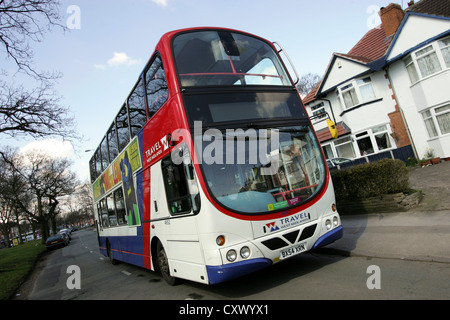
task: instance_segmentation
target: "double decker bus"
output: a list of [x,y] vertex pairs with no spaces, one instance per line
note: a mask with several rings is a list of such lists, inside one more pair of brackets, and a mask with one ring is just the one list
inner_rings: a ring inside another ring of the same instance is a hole
[[333,187],[323,153],[303,104],[278,50],[273,43],[252,34],[224,28],[193,28],[169,32],[162,36],[152,56],[106,133],[90,162],[96,221],[100,251],[113,262],[121,261],[160,272],[167,283],[173,284],[180,278],[207,284],[216,284],[253,272],[296,255],[331,243],[342,237],[343,231],[336,207]]

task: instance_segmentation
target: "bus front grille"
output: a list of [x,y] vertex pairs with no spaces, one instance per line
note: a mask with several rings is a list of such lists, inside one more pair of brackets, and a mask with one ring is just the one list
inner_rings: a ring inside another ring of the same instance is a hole
[[317,226],[317,224],[314,224],[303,229],[299,238],[300,230],[297,230],[284,234],[280,237],[276,237],[263,241],[262,240],[262,244],[271,250],[277,250],[304,240],[313,236]]

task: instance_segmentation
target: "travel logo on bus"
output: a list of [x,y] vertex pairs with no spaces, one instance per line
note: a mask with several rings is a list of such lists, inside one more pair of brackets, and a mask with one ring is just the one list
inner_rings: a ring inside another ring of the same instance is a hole
[[277,231],[283,230],[308,222],[311,218],[310,213],[302,212],[290,216],[278,219],[269,223],[266,223],[263,227],[264,234],[265,233],[271,233]]

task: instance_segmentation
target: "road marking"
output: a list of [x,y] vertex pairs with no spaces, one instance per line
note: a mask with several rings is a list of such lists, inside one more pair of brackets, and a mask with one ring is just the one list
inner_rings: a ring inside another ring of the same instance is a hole
[[126,275],[129,276],[131,275],[131,273],[127,271],[123,270],[121,272]]

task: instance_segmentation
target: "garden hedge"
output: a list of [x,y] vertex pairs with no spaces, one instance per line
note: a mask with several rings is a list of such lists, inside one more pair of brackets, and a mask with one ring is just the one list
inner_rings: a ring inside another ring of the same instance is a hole
[[409,189],[409,172],[404,162],[400,160],[384,159],[379,161],[355,166],[341,170],[335,170],[331,172],[336,198],[338,200],[362,199],[396,193],[406,193]]

